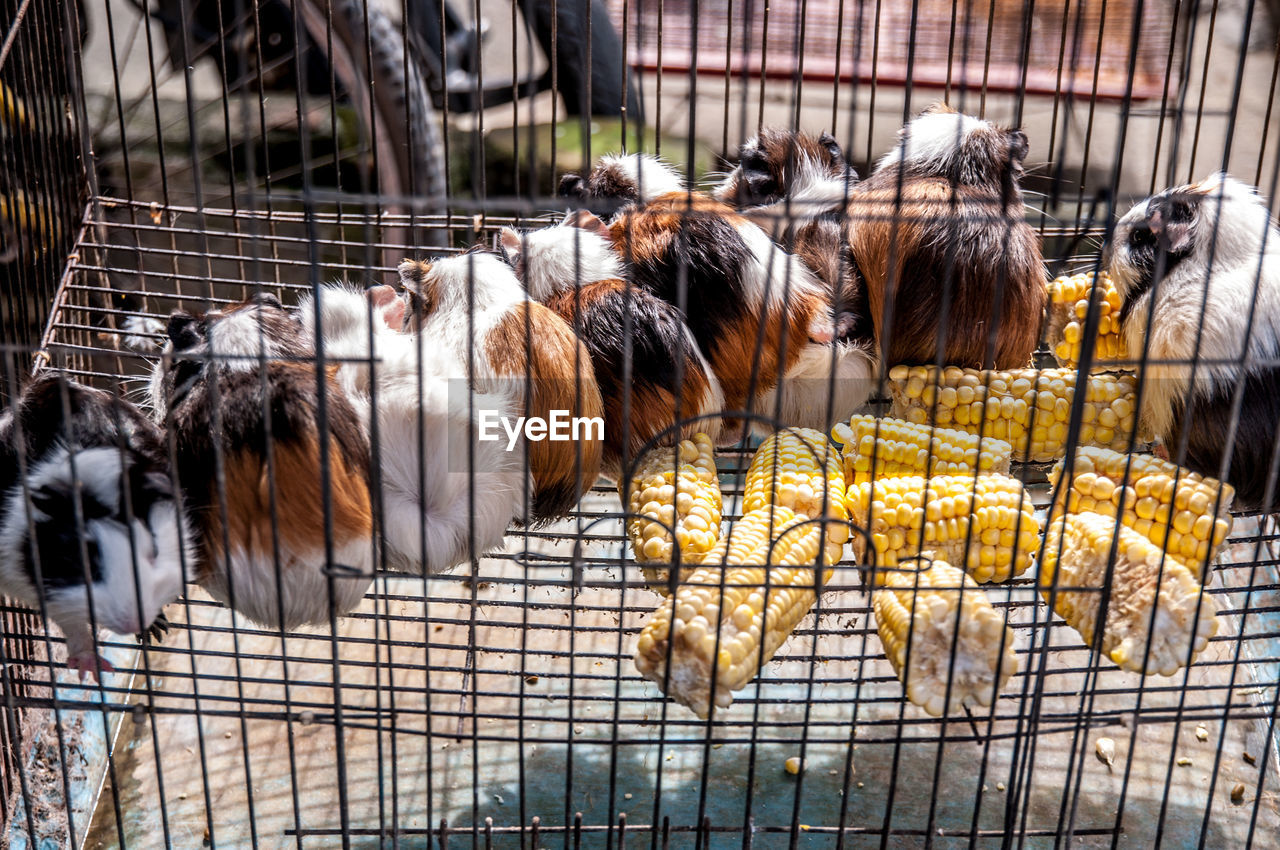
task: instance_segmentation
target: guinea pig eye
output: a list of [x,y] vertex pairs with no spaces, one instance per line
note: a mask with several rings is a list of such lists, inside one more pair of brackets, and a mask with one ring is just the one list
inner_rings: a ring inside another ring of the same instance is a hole
[[1154,245],[1157,240],[1153,231],[1146,227],[1138,227],[1131,230],[1128,240],[1130,246],[1134,248],[1146,248]]

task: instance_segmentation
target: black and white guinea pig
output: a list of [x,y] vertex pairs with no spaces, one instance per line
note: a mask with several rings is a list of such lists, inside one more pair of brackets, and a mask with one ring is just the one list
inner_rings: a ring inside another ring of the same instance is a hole
[[[895,147],[878,162],[871,175],[851,188],[849,206],[852,253],[865,285],[881,353],[888,364],[941,364],[975,368],[1009,369],[1027,366],[1038,343],[1047,299],[1047,277],[1038,236],[1025,219],[1020,181],[1029,146],[1025,133],[957,112],[945,104],[934,104],[902,128]],[[945,325],[939,352],[939,322]]]
[[[1237,489],[1237,505],[1263,508],[1280,432],[1280,254],[1280,231],[1255,189],[1223,174],[1214,174],[1199,183],[1168,189],[1135,205],[1118,223],[1106,262],[1122,300],[1120,319],[1131,357],[1144,357],[1141,413],[1143,425],[1163,441],[1172,458],[1203,474],[1225,479]],[[1270,509],[1274,512],[1279,494],[1273,494]]]
[[558,194],[575,205],[603,217],[611,217],[626,205],[641,204],[663,195],[687,192],[686,183],[673,166],[652,155],[644,154],[614,154],[602,156],[594,169],[584,177],[572,172],[564,174],[559,183]]
[[[719,438],[724,397],[718,381],[678,310],[646,289],[629,283],[606,226],[588,211],[569,214],[559,225],[521,233],[504,227],[500,235],[501,247],[530,295],[561,316],[575,330],[589,352],[604,406],[605,434],[603,465],[607,474],[618,477],[625,456],[631,457],[656,437],[668,444],[696,432],[705,432],[714,440]],[[676,430],[676,421],[691,420]]]
[[[151,377],[151,402],[157,417],[168,425],[175,448],[179,480],[200,533],[201,557],[195,579],[213,596],[258,623],[283,629],[324,624],[356,607],[370,585],[375,558],[368,476],[369,450],[362,424],[335,378],[333,364],[324,373],[326,434],[321,431],[319,386],[314,349],[302,325],[274,296],[262,295],[243,303],[197,315],[175,310],[166,326],[169,342]],[[332,570],[326,571],[326,523],[331,531]],[[322,451],[327,456],[328,476],[321,474]]]
[[95,676],[114,669],[97,651],[92,625],[121,634],[157,634],[168,626],[161,609],[181,594],[188,564],[194,563],[193,533],[176,500],[161,431],[128,401],[47,372],[30,383],[11,409],[0,415],[0,490],[3,500],[0,517],[0,592],[38,609],[42,597],[45,611],[67,636],[68,667]]
[[846,163],[836,138],[825,132],[816,137],[806,133],[779,128],[766,128],[740,147],[737,164],[711,193],[719,200],[733,205],[787,249],[799,256],[832,293],[835,338],[871,343],[875,334],[867,292],[851,250],[847,210],[849,194],[859,175]]
[[523,453],[509,450],[507,434],[497,441],[480,439],[483,411],[493,411],[513,422],[524,412],[513,391],[467,392],[464,367],[453,351],[430,336],[400,333],[406,304],[390,286],[374,287],[362,292],[338,284],[319,287],[316,298],[308,294],[299,301],[298,315],[313,339],[321,335],[327,355],[339,361],[335,374],[371,439],[376,425],[376,459],[381,475],[381,533],[389,568],[418,574],[443,572],[500,547],[509,524],[521,514],[525,487]]

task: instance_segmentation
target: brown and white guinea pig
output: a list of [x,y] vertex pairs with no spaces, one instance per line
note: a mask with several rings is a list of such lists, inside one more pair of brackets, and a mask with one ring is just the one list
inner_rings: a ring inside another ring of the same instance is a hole
[[[505,227],[499,236],[502,249],[531,296],[558,314],[573,328],[589,352],[604,404],[605,432],[603,462],[606,473],[617,477],[625,457],[632,457],[655,437],[668,444],[701,431],[715,439],[719,437],[724,397],[717,379],[677,309],[645,289],[629,283],[606,226],[594,215],[583,210],[566,217],[559,225],[521,233]],[[691,420],[677,431],[676,421]]]
[[[281,628],[326,624],[356,607],[372,582],[374,543],[368,478],[369,448],[359,419],[328,366],[324,378],[323,416],[328,430],[321,432],[321,398],[313,348],[300,322],[271,295],[262,295],[243,303],[197,315],[175,310],[167,324],[168,344],[151,377],[151,402],[158,418],[167,423],[175,451],[179,480],[200,533],[201,557],[195,578],[210,594],[259,624]],[[331,553],[326,551],[326,524],[330,530]],[[327,459],[327,481],[322,473],[321,457]],[[332,569],[326,570],[326,555],[331,554]]]
[[837,140],[827,132],[817,136],[781,128],[766,128],[740,147],[737,163],[711,194],[719,200],[735,206],[785,248],[799,256],[832,293],[836,339],[873,341],[875,331],[866,290],[852,255],[846,210],[851,187],[858,182],[858,174],[845,161]]
[[371,440],[371,453],[380,470],[382,535],[388,567],[405,572],[440,573],[501,546],[510,521],[521,512],[525,481],[522,454],[507,450],[507,441],[479,441],[480,410],[496,410],[513,422],[522,412],[513,392],[499,390],[467,396],[464,368],[454,352],[427,336],[400,333],[405,305],[391,286],[378,286],[362,292],[338,284],[319,287],[318,299],[309,294],[300,299],[297,313],[312,340],[321,337],[326,355],[338,361],[335,375]]
[[[1280,231],[1255,189],[1223,174],[1213,174],[1200,183],[1168,189],[1135,205],[1119,222],[1108,250],[1108,268],[1122,299],[1121,326],[1132,358],[1144,357],[1141,413],[1143,425],[1163,441],[1172,458],[1205,475],[1223,477],[1236,488],[1238,505],[1263,508],[1280,430],[1280,331]],[[1270,510],[1275,511],[1279,493],[1273,495]]]
[[[975,368],[1016,368],[1028,365],[1038,342],[1047,299],[1046,274],[1038,237],[1023,216],[1023,197],[1019,183],[1028,149],[1027,135],[935,104],[902,128],[896,146],[880,160],[871,175],[851,189],[852,254],[866,285],[872,317],[883,355],[890,365],[940,363]],[[940,322],[945,323],[942,350],[938,350]]]
[[47,616],[59,625],[67,639],[68,667],[96,677],[114,668],[96,649],[93,626],[121,634],[160,635],[168,626],[161,609],[182,593],[188,564],[194,563],[193,534],[176,498],[161,430],[128,401],[47,372],[30,383],[11,408],[0,415],[0,592],[39,610],[42,598]]
[[514,395],[523,426],[517,421],[512,427],[523,428],[532,484],[531,503],[519,520],[535,524],[565,516],[599,476],[603,446],[603,405],[588,352],[562,317],[529,298],[510,266],[494,253],[475,249],[465,254],[424,262],[405,260],[398,269],[409,299],[402,330],[417,334],[454,353],[479,391]]
[[604,156],[586,177],[573,173],[564,174],[559,183],[558,194],[598,216],[611,217],[627,205],[646,203],[662,195],[687,192],[686,183],[673,166],[652,155],[644,154],[613,154]]
[[[873,361],[867,347],[835,337],[836,320],[831,294],[802,260],[779,247],[763,230],[731,207],[704,194],[680,190],[667,193],[621,209],[608,225],[615,248],[629,268],[631,280],[679,309],[724,390],[726,409],[766,417],[769,426],[790,425],[824,429],[862,406],[870,392]],[[645,155],[636,155],[647,164],[638,173],[656,172],[668,166]],[[585,182],[596,188],[613,182],[595,179],[608,164],[601,164]]]

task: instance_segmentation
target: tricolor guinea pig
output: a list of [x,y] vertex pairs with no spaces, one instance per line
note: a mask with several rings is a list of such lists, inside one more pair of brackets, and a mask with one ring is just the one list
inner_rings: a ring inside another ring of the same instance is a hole
[[122,634],[158,634],[168,627],[161,610],[182,592],[188,563],[194,563],[193,533],[175,497],[163,435],[137,408],[122,399],[47,372],[30,383],[11,408],[0,416],[0,592],[46,613],[67,635],[68,668],[96,676],[114,669],[96,650],[94,627]]
[[368,476],[369,450],[361,423],[334,376],[333,365],[318,377],[314,349],[300,322],[271,295],[263,295],[243,303],[197,315],[175,310],[167,324],[168,344],[151,377],[151,401],[157,416],[168,425],[176,454],[178,476],[200,534],[201,556],[195,579],[213,596],[258,623],[287,630],[303,625],[323,625],[355,608],[371,584],[375,558]]
[[[1223,174],[1214,174],[1199,183],[1168,189],[1135,205],[1117,224],[1106,262],[1121,299],[1122,328],[1131,357],[1142,358],[1141,417],[1146,428],[1161,438],[1173,459],[1203,474],[1225,479],[1237,489],[1237,505],[1262,509],[1271,479],[1280,424],[1280,289],[1280,232],[1255,189]],[[1269,510],[1275,510],[1277,494],[1273,494]]]
[[599,476],[604,440],[603,404],[589,354],[562,317],[529,298],[510,266],[495,254],[477,249],[461,255],[423,262],[405,260],[398,269],[409,298],[402,330],[419,335],[454,354],[479,391],[515,395],[523,426],[532,483],[531,504],[520,519],[537,524],[566,515]]
[[882,355],[890,365],[940,363],[965,367],[1006,369],[1027,366],[1038,342],[1047,298],[1046,273],[1036,232],[1024,219],[1020,182],[1029,141],[1021,130],[1005,129],[937,103],[902,128],[896,146],[880,160],[871,175],[851,189],[849,206],[853,258],[864,280]]
[[501,546],[510,521],[521,511],[525,480],[522,453],[507,450],[507,441],[478,440],[481,410],[495,410],[512,421],[522,414],[514,392],[500,389],[468,395],[463,367],[454,352],[426,335],[401,334],[405,304],[389,285],[362,292],[340,285],[327,285],[299,300],[298,315],[313,340],[322,338],[325,355],[339,361],[334,374],[371,440],[371,454],[381,474],[381,529],[388,567],[418,574],[443,572]]
[[[782,424],[825,429],[863,404],[871,389],[872,353],[861,345],[837,338],[832,294],[802,260],[780,248],[758,226],[729,206],[702,193],[677,190],[623,207],[609,223],[610,235],[635,284],[642,286],[679,309],[724,390],[726,409],[764,417],[769,431]],[[626,174],[619,173],[614,180],[600,179],[600,173],[614,166],[604,161],[583,183],[593,187],[622,185]],[[642,175],[667,168],[660,161],[637,155],[647,165],[635,170]],[[666,183],[679,182],[673,172]]]
[[719,200],[735,206],[784,247],[800,257],[832,294],[835,338],[869,343],[874,340],[874,328],[866,289],[853,258],[846,211],[851,187],[859,181],[856,171],[846,164],[839,143],[827,132],[817,136],[780,128],[766,128],[740,147],[737,163],[711,194]]
[[[632,457],[655,437],[668,444],[699,431],[717,439],[724,399],[720,385],[678,310],[643,287],[628,282],[606,226],[590,212],[582,211],[568,215],[560,225],[522,233],[506,228],[500,234],[501,247],[531,296],[561,316],[575,331],[588,350],[604,404],[605,432],[603,460],[605,471],[616,478],[626,457]],[[691,420],[676,430],[676,421]]]

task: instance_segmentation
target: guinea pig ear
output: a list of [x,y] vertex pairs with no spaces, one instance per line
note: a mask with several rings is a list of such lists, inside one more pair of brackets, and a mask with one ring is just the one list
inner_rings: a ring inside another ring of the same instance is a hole
[[398,271],[402,285],[412,293],[420,294],[425,283],[426,276],[430,269],[429,263],[406,259],[402,261],[398,267]]
[[595,233],[611,241],[611,234],[609,228],[599,217],[587,210],[578,210],[566,216],[565,223],[585,231]]
[[1147,213],[1147,226],[1158,239],[1158,243],[1167,253],[1180,255],[1188,253],[1193,246],[1197,208],[1195,199],[1177,195],[1167,195],[1154,198],[1149,202]]
[[256,293],[251,297],[250,302],[256,305],[270,307],[283,310],[283,304],[277,296],[269,292],[262,291]]
[[175,351],[181,351],[193,347],[201,342],[202,336],[199,330],[199,320],[190,314],[176,309],[169,318],[166,331]]
[[1012,162],[1020,164],[1024,162],[1029,152],[1029,141],[1025,133],[1021,130],[1012,130],[1008,132],[1009,146],[1009,155]]
[[563,175],[559,183],[557,193],[561,198],[578,199],[582,199],[585,194],[585,182],[583,177],[579,174],[570,172]]
[[820,136],[818,141],[820,145],[824,147],[830,157],[830,165],[835,166],[841,166],[845,165],[842,149],[835,137],[829,133],[824,131]]
[[508,263],[514,266],[522,253],[522,240],[520,234],[508,227],[502,227],[499,236],[499,246],[504,257]]

